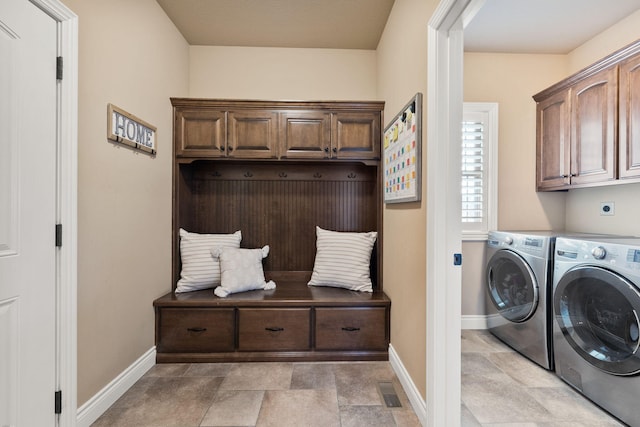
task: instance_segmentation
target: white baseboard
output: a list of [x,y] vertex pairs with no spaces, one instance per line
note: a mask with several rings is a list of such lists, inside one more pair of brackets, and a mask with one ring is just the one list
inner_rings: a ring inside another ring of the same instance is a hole
[[487,329],[487,316],[483,315],[463,315],[461,319],[461,329],[465,330],[466,329]]
[[93,423],[118,399],[155,364],[156,356],[156,348],[154,346],[144,354],[101,390],[78,409],[77,414],[77,427],[88,427]]
[[420,422],[425,427],[427,423],[426,403],[421,396],[419,391],[415,384],[409,375],[398,355],[392,345],[389,345],[389,361],[391,366],[399,380]]

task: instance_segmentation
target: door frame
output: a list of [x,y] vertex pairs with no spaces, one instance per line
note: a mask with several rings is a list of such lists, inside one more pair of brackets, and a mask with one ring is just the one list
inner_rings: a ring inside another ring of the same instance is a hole
[[463,106],[463,29],[483,5],[485,0],[441,0],[428,24],[428,76],[427,117],[428,126],[427,147],[428,172],[427,185],[427,250],[426,331],[427,337],[426,362],[426,392],[427,426],[460,426],[461,419],[461,267],[454,265],[454,255],[462,252],[460,188],[461,176],[461,126]]
[[57,22],[57,55],[63,58],[63,79],[57,81],[57,103],[56,168],[56,224],[62,224],[62,244],[56,252],[56,377],[56,389],[62,391],[62,411],[56,423],[61,426],[75,426],[77,418],[77,171],[78,83],[78,17],[59,0],[28,0],[43,11]]

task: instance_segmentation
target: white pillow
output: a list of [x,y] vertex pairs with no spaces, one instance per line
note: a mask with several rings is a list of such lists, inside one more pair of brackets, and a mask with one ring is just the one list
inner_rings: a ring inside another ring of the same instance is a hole
[[177,284],[175,292],[177,293],[194,291],[203,289],[212,288],[219,285],[221,278],[219,262],[212,257],[211,250],[215,247],[232,247],[239,248],[242,236],[240,231],[230,234],[201,234],[188,232],[182,228],[179,230],[180,240],[180,252],[182,265],[181,276]]
[[364,233],[328,231],[316,226],[317,242],[317,249],[313,271],[308,286],[327,286],[338,287],[357,291],[372,292],[372,283],[370,277],[370,262],[372,250],[377,237],[377,232],[368,232]]
[[224,247],[215,247],[211,252],[214,258],[219,259],[221,272],[221,285],[214,289],[214,293],[220,297],[225,297],[230,294],[235,293],[259,289],[274,289],[276,286],[273,281],[265,282],[264,273],[262,263],[262,259],[267,257],[269,250],[269,246],[265,246],[261,249],[243,249]]

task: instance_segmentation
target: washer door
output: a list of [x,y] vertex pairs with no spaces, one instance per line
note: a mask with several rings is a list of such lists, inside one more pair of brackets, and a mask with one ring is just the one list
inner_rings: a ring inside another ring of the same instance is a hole
[[622,276],[601,267],[584,265],[571,269],[561,277],[554,292],[554,311],[556,320],[565,338],[575,351],[589,363],[608,373],[616,375],[632,375],[640,372],[640,360],[638,356],[640,323],[638,315],[640,311],[640,293],[636,287]]
[[501,316],[512,322],[524,322],[532,316],[538,304],[538,285],[530,266],[521,256],[511,250],[499,250],[490,259],[487,266],[487,282],[489,298]]

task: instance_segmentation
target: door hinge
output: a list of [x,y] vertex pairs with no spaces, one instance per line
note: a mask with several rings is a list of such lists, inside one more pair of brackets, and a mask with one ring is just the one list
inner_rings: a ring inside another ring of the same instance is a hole
[[55,414],[61,414],[62,412],[62,392],[63,391],[59,390],[54,392],[54,402]]
[[59,56],[56,59],[56,79],[58,80],[62,80],[63,78],[63,57]]
[[55,246],[57,247],[61,247],[62,245],[62,224],[56,224],[55,229]]

